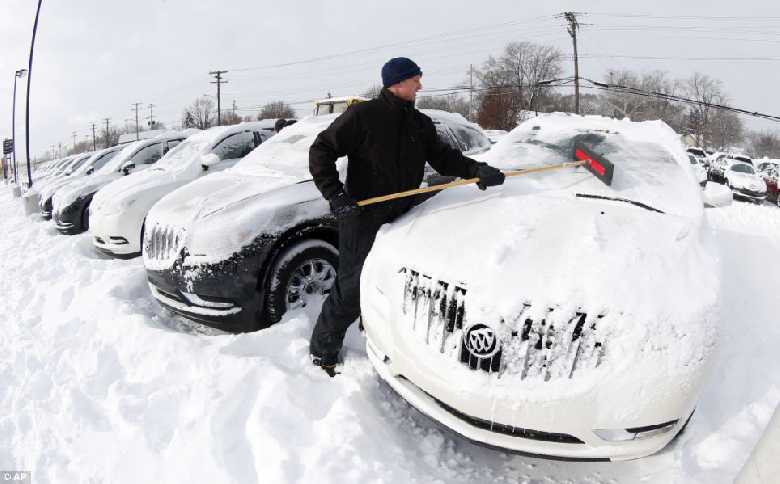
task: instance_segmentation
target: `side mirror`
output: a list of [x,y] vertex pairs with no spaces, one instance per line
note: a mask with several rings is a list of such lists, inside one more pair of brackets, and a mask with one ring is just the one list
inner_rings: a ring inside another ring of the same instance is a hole
[[91,175],[95,171],[94,167],[90,167],[87,171],[86,173],[87,175]]
[[124,175],[127,175],[137,166],[133,163],[128,163],[122,167],[122,171]]
[[201,164],[204,171],[208,171],[209,167],[213,166],[221,161],[217,155],[213,153],[203,156]]

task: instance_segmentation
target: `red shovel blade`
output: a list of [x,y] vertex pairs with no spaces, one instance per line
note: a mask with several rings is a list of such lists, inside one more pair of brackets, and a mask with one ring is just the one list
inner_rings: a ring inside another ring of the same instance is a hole
[[604,157],[592,151],[588,146],[580,142],[576,142],[574,157],[577,161],[587,161],[584,165],[591,173],[604,183],[609,186],[612,182],[614,171],[614,165]]

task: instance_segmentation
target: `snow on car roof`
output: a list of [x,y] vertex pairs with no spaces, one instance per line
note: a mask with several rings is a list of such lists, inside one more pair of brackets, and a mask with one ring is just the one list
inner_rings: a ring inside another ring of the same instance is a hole
[[574,140],[578,139],[592,145],[594,151],[604,156],[615,165],[615,174],[611,186],[607,186],[582,169],[568,169],[510,179],[509,184],[527,184],[537,190],[560,190],[567,194],[583,193],[634,200],[668,213],[697,217],[702,209],[701,197],[688,167],[689,159],[677,134],[662,121],[635,122],[599,116],[584,116],[556,113],[525,121],[496,143],[483,160],[503,170],[515,170],[530,166],[554,164],[573,161]]

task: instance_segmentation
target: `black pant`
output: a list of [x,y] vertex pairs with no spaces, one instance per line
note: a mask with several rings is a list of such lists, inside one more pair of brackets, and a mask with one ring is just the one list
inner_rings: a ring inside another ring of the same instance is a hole
[[320,357],[335,357],[341,350],[345,334],[349,327],[360,315],[360,278],[364,262],[373,245],[377,233],[382,224],[390,222],[431,195],[424,197],[414,197],[378,205],[366,207],[357,214],[339,221],[339,266],[336,280],[316,322],[310,342],[310,354]]
[[336,280],[328,297],[324,302],[312,334],[310,345],[310,351],[312,355],[323,357],[335,357],[340,351],[346,331],[360,314],[360,277],[364,262],[374,242],[376,234],[385,221],[383,215],[376,210],[364,210],[357,214],[339,221],[339,266]]

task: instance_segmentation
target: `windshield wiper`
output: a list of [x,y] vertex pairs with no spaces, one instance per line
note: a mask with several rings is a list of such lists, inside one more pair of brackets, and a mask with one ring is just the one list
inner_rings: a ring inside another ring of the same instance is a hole
[[641,202],[623,198],[603,196],[590,194],[576,193],[576,197],[583,198],[588,198],[604,200],[623,202],[635,205],[650,211],[665,214],[663,211],[648,205]]

